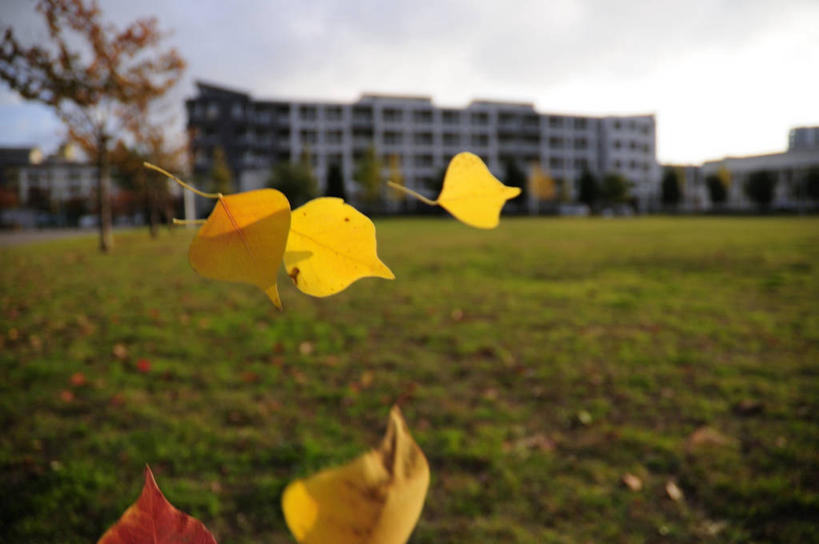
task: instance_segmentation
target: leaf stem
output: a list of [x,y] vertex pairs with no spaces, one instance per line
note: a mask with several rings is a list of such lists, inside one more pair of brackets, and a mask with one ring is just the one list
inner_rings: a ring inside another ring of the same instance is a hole
[[427,204],[431,206],[434,206],[438,204],[437,201],[432,200],[424,196],[417,192],[402,185],[400,185],[391,181],[387,181],[387,184],[392,188],[410,195]]
[[143,165],[147,168],[154,170],[162,174],[171,179],[183,187],[202,197],[214,199],[220,198],[222,195],[218,193],[206,193],[199,190],[184,182],[172,174],[161,168],[148,162],[144,162]]

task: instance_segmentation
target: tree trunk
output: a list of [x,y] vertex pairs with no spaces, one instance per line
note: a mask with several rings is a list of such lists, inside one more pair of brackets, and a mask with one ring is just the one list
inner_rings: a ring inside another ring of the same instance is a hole
[[156,196],[153,190],[149,190],[149,229],[151,238],[157,238],[159,233],[159,207]]
[[100,250],[105,253],[109,252],[113,248],[112,225],[112,215],[110,195],[110,174],[107,151],[107,135],[101,133],[97,140],[97,165],[99,217],[100,239]]

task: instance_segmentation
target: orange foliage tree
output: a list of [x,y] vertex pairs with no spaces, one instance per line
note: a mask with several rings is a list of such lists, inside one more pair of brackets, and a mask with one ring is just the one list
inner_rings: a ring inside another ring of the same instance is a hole
[[47,44],[27,47],[20,43],[11,28],[7,28],[0,44],[0,78],[24,98],[49,105],[67,126],[71,136],[81,144],[98,166],[98,190],[100,221],[100,250],[107,251],[112,247],[109,157],[108,152],[113,138],[127,127],[154,100],[161,96],[177,82],[186,64],[175,49],[159,50],[162,37],[155,18],[139,19],[122,28],[103,21],[97,2],[80,0],[40,0],[35,7],[45,18],[49,39]]

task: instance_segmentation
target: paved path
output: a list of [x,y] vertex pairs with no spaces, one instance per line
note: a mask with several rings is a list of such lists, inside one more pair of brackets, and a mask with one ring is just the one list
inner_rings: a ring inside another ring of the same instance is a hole
[[14,231],[0,231],[0,247],[6,247],[23,244],[46,241],[61,238],[65,238],[96,235],[98,232],[96,228],[82,229],[63,228],[61,229],[34,229]]

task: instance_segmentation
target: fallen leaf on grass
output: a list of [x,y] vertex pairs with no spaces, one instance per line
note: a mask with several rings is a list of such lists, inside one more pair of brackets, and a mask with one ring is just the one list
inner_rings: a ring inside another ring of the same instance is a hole
[[128,351],[126,346],[122,343],[118,343],[113,346],[112,353],[117,359],[123,360],[126,359],[128,355]]
[[293,482],[286,488],[282,498],[282,504],[287,525],[298,542],[310,544],[405,544],[420,516],[429,482],[429,468],[423,453],[412,438],[398,407],[394,406],[391,411],[387,431],[379,447],[341,467],[322,471],[306,479]]
[[689,454],[700,448],[712,446],[727,446],[733,444],[733,439],[729,437],[712,427],[706,426],[698,428],[690,434],[686,440],[685,448]]
[[76,387],[80,387],[86,384],[87,382],[85,375],[81,372],[75,372],[70,378],[70,382],[72,386]]
[[284,258],[285,269],[296,287],[304,293],[318,297],[325,297],[340,292],[357,280],[366,277],[377,277],[394,280],[394,273],[377,257],[376,232],[372,221],[339,198],[325,197],[315,199],[294,210]]
[[681,501],[684,497],[682,490],[678,487],[676,483],[672,481],[668,481],[665,487],[666,492],[669,498],[676,502]]
[[151,369],[151,365],[150,361],[144,358],[140,358],[137,362],[137,370],[141,373],[148,373]]
[[177,509],[170,504],[159,489],[150,468],[146,466],[145,473],[145,483],[141,494],[137,501],[127,509],[120,519],[99,539],[98,544],[176,544],[180,543],[195,544],[216,544],[216,540],[201,522]]
[[630,473],[625,473],[622,477],[622,483],[632,491],[640,491],[642,488],[642,480],[634,474]]

